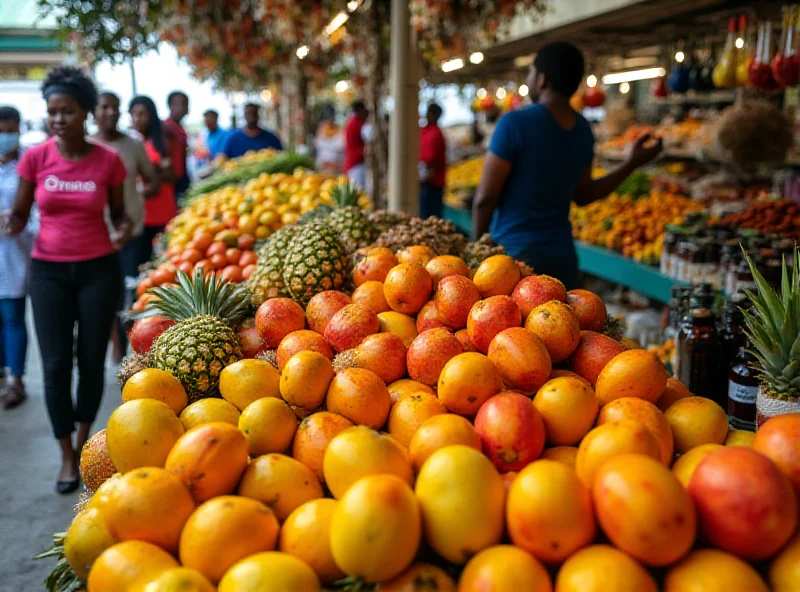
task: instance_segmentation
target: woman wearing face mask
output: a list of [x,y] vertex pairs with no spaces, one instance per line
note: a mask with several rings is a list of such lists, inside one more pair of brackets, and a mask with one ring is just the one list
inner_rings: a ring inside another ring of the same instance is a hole
[[[125,166],[127,174],[123,187],[123,197],[126,213],[132,224],[131,239],[119,252],[123,286],[123,290],[118,309],[123,310],[125,304],[124,289],[124,277],[136,277],[139,266],[144,262],[141,257],[143,251],[142,242],[145,213],[145,200],[158,195],[160,187],[158,176],[141,142],[122,133],[117,128],[120,116],[120,101],[118,96],[113,93],[105,91],[99,94],[97,106],[94,111],[94,117],[99,129],[92,139],[113,149],[119,154]],[[113,357],[117,362],[125,355],[127,348],[126,332],[119,321],[112,330]],[[141,191],[137,186],[141,181]]]
[[[35,235],[30,224],[16,237],[0,235],[0,321],[0,405],[5,409],[16,407],[27,399],[23,381],[27,344],[27,333],[25,321],[26,292],[32,246]],[[0,218],[10,213],[17,192],[19,181],[16,169],[19,156],[19,134],[20,114],[14,107],[0,105]],[[5,384],[2,388],[2,375],[6,366],[10,370]]]
[[[49,73],[41,87],[47,104],[48,125],[55,135],[42,144],[25,151],[18,165],[19,187],[14,207],[6,225],[7,233],[17,236],[27,223],[34,202],[39,206],[40,228],[34,246],[31,267],[30,290],[37,335],[42,357],[46,403],[54,433],[61,447],[62,461],[56,490],[63,494],[75,491],[79,484],[78,458],[81,449],[87,440],[103,394],[107,343],[118,304],[121,284],[118,251],[130,238],[131,224],[125,213],[123,191],[126,172],[123,162],[113,150],[87,140],[85,121],[97,104],[97,91],[91,80],[76,67],[59,67]],[[71,393],[73,357],[76,348],[79,377],[75,405]],[[107,206],[115,230],[112,242],[106,225],[105,213]],[[77,322],[77,345],[72,336]],[[72,437],[77,425],[77,437],[74,444]]]
[[156,194],[145,202],[145,225],[143,235],[141,260],[146,261],[151,258],[154,238],[164,231],[166,224],[177,214],[174,183],[175,177],[167,143],[164,136],[161,122],[158,116],[155,105],[149,97],[137,96],[132,99],[129,108],[133,127],[143,137],[145,149],[151,161],[158,170],[161,184]]

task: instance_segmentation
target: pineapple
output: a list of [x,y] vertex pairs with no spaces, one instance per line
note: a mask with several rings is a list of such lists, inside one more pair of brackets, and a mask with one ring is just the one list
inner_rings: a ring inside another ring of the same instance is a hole
[[133,354],[124,358],[120,363],[117,373],[117,381],[120,386],[123,387],[130,377],[142,370],[152,367],[152,357],[150,352],[142,354]]
[[348,269],[346,253],[334,230],[324,223],[313,222],[301,228],[288,245],[283,265],[283,280],[293,299],[303,305],[307,304],[311,297],[320,292],[328,290],[339,290],[344,285]]
[[[745,331],[753,346],[752,354],[756,357],[759,363],[757,370],[761,383],[758,405],[759,416],[767,417],[782,413],[797,412],[796,405],[800,404],[800,257],[796,254],[790,277],[786,261],[782,265],[782,277],[780,293],[770,286],[745,252],[757,288],[755,293],[746,291],[754,307],[748,311],[743,311],[746,325]],[[764,399],[762,407],[762,394]]]
[[396,212],[385,210],[377,210],[368,215],[368,219],[374,228],[376,233],[380,234],[396,225],[407,222],[409,220],[409,216],[403,212]]
[[279,369],[277,361],[277,350],[273,349],[268,349],[256,355],[256,358],[267,362],[272,365],[275,369]]
[[494,255],[501,254],[505,252],[502,246],[494,245],[492,238],[489,234],[484,234],[478,240],[467,244],[462,257],[470,269],[476,270],[482,261]]
[[331,197],[336,209],[326,218],[326,223],[335,230],[349,254],[368,245],[374,240],[374,230],[367,217],[358,206],[359,190],[348,183],[337,184],[332,191]]
[[326,204],[322,204],[302,214],[297,220],[297,224],[302,225],[312,221],[323,219],[328,217],[334,209]]
[[258,251],[258,262],[255,269],[247,281],[247,286],[253,305],[258,306],[268,299],[278,297],[289,297],[290,295],[282,276],[284,259],[286,255],[288,244],[301,228],[295,226],[287,226],[275,232]]
[[159,299],[153,301],[145,312],[153,311],[177,322],[157,338],[152,347],[153,364],[156,368],[170,372],[179,380],[186,390],[190,403],[205,397],[218,396],[219,374],[224,367],[241,359],[241,347],[236,333],[230,325],[242,320],[248,313],[245,292],[239,287],[216,278],[213,274],[206,280],[203,276],[202,271],[198,269],[192,282],[182,271],[178,275],[178,285],[165,288],[152,289]]

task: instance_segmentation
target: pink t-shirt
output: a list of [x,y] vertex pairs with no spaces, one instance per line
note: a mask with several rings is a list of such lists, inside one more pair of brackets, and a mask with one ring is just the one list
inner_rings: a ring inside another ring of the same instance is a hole
[[59,153],[55,137],[45,142],[24,152],[18,165],[18,173],[21,178],[35,184],[35,200],[39,208],[40,227],[32,255],[36,259],[57,262],[69,262],[84,261],[108,255],[114,251],[104,217],[105,208],[109,202],[110,188],[121,185],[127,175],[123,162],[116,152],[104,146],[93,144],[91,153],[86,157],[77,161],[67,160]]

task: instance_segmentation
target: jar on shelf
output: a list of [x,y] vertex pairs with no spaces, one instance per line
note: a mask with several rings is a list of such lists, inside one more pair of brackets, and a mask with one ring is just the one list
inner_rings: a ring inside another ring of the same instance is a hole
[[693,240],[684,240],[679,243],[678,254],[678,259],[677,280],[687,283],[692,283],[694,279],[698,248],[696,244]]
[[756,404],[759,387],[759,379],[754,368],[758,363],[756,358],[748,351],[749,341],[744,345],[740,347],[732,363],[729,374],[727,404],[727,409],[730,426],[735,429],[755,431],[756,427]]
[[727,401],[724,382],[721,386],[719,382],[720,344],[716,331],[712,312],[708,308],[695,308],[691,310],[689,325],[682,328],[678,346],[679,372],[678,377],[695,395],[705,397],[713,400],[725,408]]
[[677,252],[680,235],[680,228],[676,225],[666,225],[665,231],[659,269],[661,273],[671,278],[675,278],[675,268],[676,264],[675,259]]
[[718,328],[718,332],[721,349],[721,362],[720,367],[721,383],[725,383],[734,360],[740,348],[747,343],[747,338],[744,332],[744,317],[742,309],[748,306],[749,300],[745,294],[738,293],[731,296],[727,301]]
[[720,249],[719,276],[719,289],[729,294],[735,292],[731,283],[735,280],[735,269],[741,256],[741,251],[738,239],[728,239],[722,245]]

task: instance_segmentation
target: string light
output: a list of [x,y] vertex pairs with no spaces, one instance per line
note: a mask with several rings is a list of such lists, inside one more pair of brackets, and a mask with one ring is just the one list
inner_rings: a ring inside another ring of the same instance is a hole
[[452,59],[442,62],[441,67],[442,71],[446,73],[454,71],[463,68],[464,63],[463,59],[459,58]]
[[480,64],[484,59],[484,54],[481,52],[475,52],[470,55],[469,60],[472,64]]
[[619,86],[619,92],[622,94],[627,94],[631,89],[630,83],[626,82],[622,82]]
[[496,96],[498,100],[502,100],[506,97],[507,93],[506,89],[502,87],[501,87],[496,90]]
[[684,52],[680,51],[676,52],[675,57],[676,62],[681,63],[685,60],[685,56]]
[[528,96],[529,92],[529,88],[526,84],[522,84],[519,88],[518,90],[518,94],[522,97],[524,97]]
[[484,88],[479,88],[476,93],[476,97],[480,100],[482,100],[486,98],[488,93],[486,89]]
[[265,102],[265,103],[270,101],[272,97],[272,94],[270,90],[266,89],[260,93],[260,96],[263,102]]
[[348,90],[349,86],[349,82],[345,80],[339,80],[335,85],[335,91],[340,94],[345,92]]
[[744,46],[744,39],[740,37],[735,40],[735,47],[738,49],[742,49]]
[[597,77],[596,76],[592,74],[587,77],[586,83],[589,88],[593,88],[597,85],[598,81]]
[[304,46],[300,46],[296,51],[296,54],[298,58],[302,60],[303,59],[309,55],[310,51],[309,47],[305,45],[302,45]]

